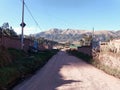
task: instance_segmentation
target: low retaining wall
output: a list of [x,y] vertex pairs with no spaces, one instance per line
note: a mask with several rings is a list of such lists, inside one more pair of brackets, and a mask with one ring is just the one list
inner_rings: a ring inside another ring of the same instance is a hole
[[83,47],[78,47],[78,51],[84,53],[84,54],[88,54],[88,55],[92,56],[92,47],[90,46],[81,46]]

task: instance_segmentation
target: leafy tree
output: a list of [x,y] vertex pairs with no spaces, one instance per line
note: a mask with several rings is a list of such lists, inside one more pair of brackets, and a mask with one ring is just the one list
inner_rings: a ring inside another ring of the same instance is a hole
[[113,40],[115,38],[112,36],[110,36],[110,40]]
[[9,27],[9,23],[7,21],[6,23],[2,23],[4,24],[0,27],[0,34],[2,34],[6,36],[10,36],[15,37],[17,36],[17,34],[12,27]]
[[80,41],[80,45],[83,46],[85,42],[82,38]]
[[4,24],[3,22],[2,28],[5,29],[9,29],[9,24],[10,23],[6,22]]
[[[83,38],[81,42],[82,44],[86,45],[90,45],[92,40],[92,35],[83,34]],[[84,42],[84,43],[83,44],[83,42]]]

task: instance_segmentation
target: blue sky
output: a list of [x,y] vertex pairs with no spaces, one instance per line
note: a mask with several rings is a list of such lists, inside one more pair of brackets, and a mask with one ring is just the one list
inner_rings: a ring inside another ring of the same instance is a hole
[[[65,29],[69,28],[74,29],[78,29],[91,30],[94,26],[95,30],[120,30],[120,0],[25,0],[25,2],[32,13],[37,22],[38,22],[41,29],[39,29],[35,23],[26,9],[25,7],[25,20],[26,26],[24,32],[25,30],[25,34],[35,33],[50,29],[51,28],[56,28]],[[22,5],[21,0],[0,0],[0,26],[5,22],[9,22],[10,26],[12,26],[18,34],[21,33],[21,27],[19,26],[21,22],[21,12]]]

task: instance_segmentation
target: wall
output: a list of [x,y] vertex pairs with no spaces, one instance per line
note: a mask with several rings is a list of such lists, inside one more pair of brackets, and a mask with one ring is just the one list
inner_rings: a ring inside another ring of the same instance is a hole
[[[3,36],[0,36],[0,45],[2,45],[6,47],[6,48],[10,48],[21,49],[21,39],[17,37],[13,37],[5,36],[1,37]],[[33,46],[33,44],[34,42],[29,39],[24,39],[24,48],[23,46],[24,51],[27,51],[29,48],[29,46]],[[39,46],[38,46],[40,50],[44,50],[47,49],[51,50],[52,48],[52,46],[51,45],[43,44],[39,44]]]
[[78,47],[78,51],[89,55],[91,56],[92,54],[92,47],[90,46],[81,46],[83,47]]
[[[0,37],[0,45],[2,45],[6,47],[7,48],[11,48],[20,49],[21,47],[21,42],[20,38],[16,37],[2,36],[4,37]],[[24,50],[27,51],[31,42],[33,45],[33,42],[28,39],[24,39]]]

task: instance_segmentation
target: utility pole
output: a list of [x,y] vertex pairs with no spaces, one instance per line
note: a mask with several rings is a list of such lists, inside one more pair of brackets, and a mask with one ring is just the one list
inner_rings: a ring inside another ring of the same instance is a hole
[[2,29],[1,33],[2,31],[1,40],[1,45],[3,45],[3,28],[0,29]]
[[91,45],[92,49],[94,45],[93,46],[94,42],[93,44],[94,34],[94,26],[92,30],[92,36]]
[[24,22],[24,0],[22,2],[22,23],[19,25],[22,27],[21,40],[21,48],[23,51],[24,41],[24,33],[23,32],[24,28],[26,25]]
[[94,37],[94,26],[93,28],[92,35],[92,40]]

